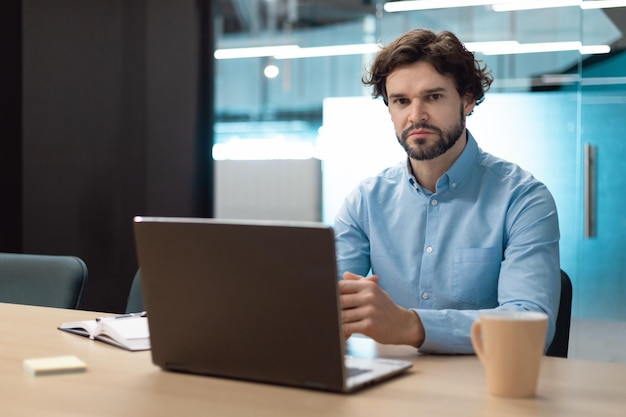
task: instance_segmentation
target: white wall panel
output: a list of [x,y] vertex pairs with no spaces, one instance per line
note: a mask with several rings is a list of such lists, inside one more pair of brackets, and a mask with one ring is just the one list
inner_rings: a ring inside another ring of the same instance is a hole
[[317,159],[306,159],[303,160],[215,160],[215,218],[243,219],[286,220],[321,221],[321,162]]

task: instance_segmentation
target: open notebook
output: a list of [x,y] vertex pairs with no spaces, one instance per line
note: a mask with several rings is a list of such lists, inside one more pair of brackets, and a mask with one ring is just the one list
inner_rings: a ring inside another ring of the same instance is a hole
[[133,313],[117,316],[101,317],[90,320],[86,320],[62,323],[57,329],[87,337],[93,340],[98,340],[131,351],[150,350],[150,339],[147,319],[143,313]]
[[143,297],[149,318],[153,362],[164,369],[340,392],[348,392],[401,373],[411,366],[411,362],[382,359],[360,359],[347,357],[340,321],[333,229],[317,223],[230,221],[210,219],[136,217],[134,226],[138,258],[142,276]]

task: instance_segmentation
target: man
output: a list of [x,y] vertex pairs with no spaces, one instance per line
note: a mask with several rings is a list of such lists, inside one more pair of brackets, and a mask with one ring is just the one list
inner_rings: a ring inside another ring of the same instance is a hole
[[407,152],[407,160],[363,181],[347,198],[335,221],[339,273],[343,278],[339,283],[344,334],[361,333],[383,343],[412,345],[426,352],[451,353],[472,353],[470,330],[480,311],[493,309],[541,311],[550,316],[546,348],[553,338],[560,294],[559,233],[556,207],[551,195],[545,186],[519,167],[482,151],[466,127],[465,120],[482,101],[492,82],[491,75],[451,32],[436,33],[419,29],[402,35],[378,53],[369,72],[363,78],[364,85],[373,86],[373,97],[382,96],[391,117],[398,141]]

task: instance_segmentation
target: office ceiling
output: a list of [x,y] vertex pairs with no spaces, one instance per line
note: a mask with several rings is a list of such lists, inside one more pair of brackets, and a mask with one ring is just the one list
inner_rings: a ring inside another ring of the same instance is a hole
[[242,32],[254,33],[258,31],[277,30],[288,28],[302,28],[315,27],[355,20],[368,15],[374,15],[376,11],[375,0],[218,0],[216,10],[216,14],[222,19],[222,33],[227,34]]
[[[217,0],[216,5],[216,13],[220,25],[219,29],[220,35],[251,34],[273,32],[286,30],[312,28],[359,20],[367,16],[375,16],[378,8],[382,7],[383,1],[379,0]],[[626,8],[604,9],[606,16],[621,33],[626,33]],[[555,32],[565,30],[557,21],[551,28],[546,28],[543,22],[537,20],[537,27],[526,27],[525,30],[530,33],[545,33],[547,29]],[[613,47],[621,49],[626,48],[626,38],[621,37],[614,40]],[[473,7],[472,11],[473,15],[480,14],[481,7]],[[461,10],[469,16],[468,10],[456,9]],[[483,5],[482,10],[487,11],[487,7]]]
[[[576,7],[518,12],[497,13],[487,6],[442,9],[403,13],[382,13],[383,0],[216,0],[216,48],[243,48],[255,46],[297,44],[303,47],[351,44],[376,41],[386,43],[412,27],[445,28],[454,32],[465,42],[478,42],[516,40],[521,43],[580,41],[587,45],[609,44],[616,54],[626,49],[626,8],[581,11]],[[362,95],[363,91],[358,74],[363,65],[360,57],[343,57],[341,61],[316,59],[290,60],[277,61],[282,73],[275,82],[261,83],[265,60],[249,60],[243,66],[239,60],[220,60],[218,66],[217,106],[223,114],[234,118],[265,117],[273,112],[316,115],[325,97]],[[544,77],[545,75],[568,74],[579,65],[581,55],[574,51],[513,55],[480,56],[493,71],[496,78],[492,91],[526,91],[530,88],[547,88],[560,82],[558,77]],[[587,55],[591,59],[610,59],[608,55]],[[339,61],[345,70],[337,71]]]

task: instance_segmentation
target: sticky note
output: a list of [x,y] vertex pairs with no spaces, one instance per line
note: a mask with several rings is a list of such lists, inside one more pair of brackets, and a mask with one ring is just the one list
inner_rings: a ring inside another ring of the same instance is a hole
[[86,371],[86,363],[75,356],[59,356],[57,357],[50,357],[26,359],[23,362],[23,367],[25,371],[34,376],[84,372]]

